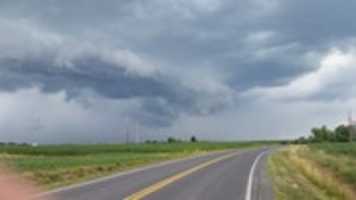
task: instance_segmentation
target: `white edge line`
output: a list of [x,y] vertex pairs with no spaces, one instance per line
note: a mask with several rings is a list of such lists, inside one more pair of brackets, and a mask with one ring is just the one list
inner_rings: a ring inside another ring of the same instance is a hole
[[37,198],[57,193],[74,189],[79,188],[97,183],[104,182],[119,177],[132,174],[143,171],[163,166],[180,162],[194,159],[202,157],[207,156],[213,155],[221,153],[226,153],[232,151],[236,151],[236,149],[234,150],[218,151],[216,152],[206,153],[199,155],[191,156],[184,158],[172,160],[164,161],[161,162],[156,164],[152,164],[147,166],[127,171],[119,172],[113,175],[106,176],[81,183],[76,184],[69,186],[67,186],[52,190],[45,192],[40,193],[34,196],[33,198]]
[[258,155],[254,161],[249,173],[248,181],[246,191],[245,200],[252,200],[251,197],[252,191],[253,181],[255,170],[256,167],[258,163],[262,156],[268,152],[270,150],[265,150],[267,151],[264,151]]

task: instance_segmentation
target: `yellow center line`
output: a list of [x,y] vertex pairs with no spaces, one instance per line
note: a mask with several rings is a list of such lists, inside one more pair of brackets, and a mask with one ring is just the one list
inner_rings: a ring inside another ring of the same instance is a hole
[[214,159],[203,163],[187,170],[167,178],[155,183],[152,185],[132,194],[124,199],[125,200],[139,200],[161,189],[166,186],[195,172],[209,166],[218,162],[232,157],[236,155],[238,153],[236,152],[234,153],[228,154]]

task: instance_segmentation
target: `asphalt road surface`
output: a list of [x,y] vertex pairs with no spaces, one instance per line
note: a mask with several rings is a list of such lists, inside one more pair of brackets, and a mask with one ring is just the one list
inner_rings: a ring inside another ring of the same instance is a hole
[[206,155],[182,160],[172,161],[135,170],[114,175],[82,184],[59,189],[40,196],[50,196],[57,200],[114,200],[127,199],[137,200],[141,199],[148,200],[218,200],[222,199],[227,200],[273,200],[273,193],[269,179],[266,174],[265,161],[269,150],[265,148],[254,150],[242,150],[214,153]]

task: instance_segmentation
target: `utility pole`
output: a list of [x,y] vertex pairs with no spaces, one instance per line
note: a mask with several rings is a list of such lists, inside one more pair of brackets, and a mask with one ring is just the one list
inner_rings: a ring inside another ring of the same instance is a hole
[[139,139],[138,130],[137,125],[138,127],[137,122],[134,122],[133,127],[133,143],[139,143]]
[[138,124],[139,123],[135,122],[135,129],[136,143],[140,143],[140,136],[138,128]]
[[126,139],[126,144],[129,144],[130,140],[129,142],[129,129],[127,125],[125,129]]
[[356,125],[354,118],[353,120],[353,116],[352,109],[349,113],[348,118],[349,132],[350,130],[349,138],[349,142],[352,142],[354,133],[355,131],[355,123]]

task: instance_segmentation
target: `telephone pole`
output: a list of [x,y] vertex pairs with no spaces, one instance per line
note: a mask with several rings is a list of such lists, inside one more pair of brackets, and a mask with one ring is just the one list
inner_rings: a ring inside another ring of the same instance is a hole
[[349,142],[352,142],[353,138],[353,136],[355,133],[355,127],[356,123],[354,119],[353,120],[353,115],[352,110],[351,110],[348,115],[348,124],[350,133],[349,136]]
[[130,140],[129,139],[129,130],[128,125],[125,129],[126,139],[126,144],[129,144]]
[[136,143],[138,143],[139,145],[140,141],[140,134],[138,128],[138,124],[139,123],[135,122],[135,138],[136,136],[135,140],[136,138]]

